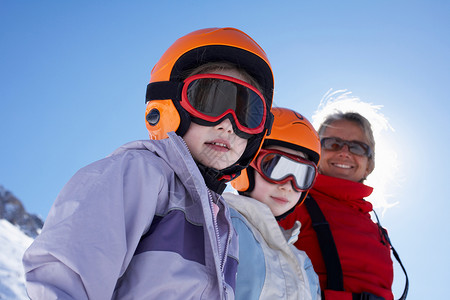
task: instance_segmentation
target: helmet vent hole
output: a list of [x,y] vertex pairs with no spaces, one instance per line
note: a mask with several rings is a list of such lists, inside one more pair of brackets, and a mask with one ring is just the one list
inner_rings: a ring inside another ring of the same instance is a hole
[[159,123],[160,117],[160,113],[158,109],[154,108],[147,114],[146,119],[148,123],[152,126],[154,126]]

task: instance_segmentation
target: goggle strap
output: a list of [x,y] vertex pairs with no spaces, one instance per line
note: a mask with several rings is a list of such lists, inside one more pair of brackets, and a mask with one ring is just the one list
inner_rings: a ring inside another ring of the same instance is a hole
[[146,98],[145,103],[152,100],[161,100],[170,99],[180,101],[180,97],[183,86],[183,82],[165,81],[159,82],[152,82],[147,85]]
[[274,116],[272,112],[270,111],[268,111],[266,118],[266,126],[264,127],[268,128],[268,130],[266,134],[267,136],[270,135],[272,127],[274,120]]

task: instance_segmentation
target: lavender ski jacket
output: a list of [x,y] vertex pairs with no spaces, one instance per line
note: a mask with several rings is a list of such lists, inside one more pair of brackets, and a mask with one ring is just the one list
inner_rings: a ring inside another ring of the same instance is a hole
[[[26,276],[28,293],[31,299],[233,299],[237,265],[238,246],[236,234],[231,224],[228,208],[222,197],[208,190],[200,173],[184,141],[173,133],[169,133],[169,138],[158,141],[135,141],[121,147],[108,157],[85,167],[78,171],[61,191],[51,209],[41,233],[25,253],[23,260]],[[218,216],[213,215],[211,201],[215,201],[220,208]]]

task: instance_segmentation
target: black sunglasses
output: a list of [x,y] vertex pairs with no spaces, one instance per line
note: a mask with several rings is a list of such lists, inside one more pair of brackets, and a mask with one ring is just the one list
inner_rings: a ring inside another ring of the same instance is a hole
[[335,137],[326,137],[321,139],[321,147],[326,150],[333,151],[338,151],[342,149],[344,145],[347,145],[350,152],[353,154],[361,156],[366,156],[371,159],[372,155],[372,150],[369,145],[362,142],[356,141],[348,141]]

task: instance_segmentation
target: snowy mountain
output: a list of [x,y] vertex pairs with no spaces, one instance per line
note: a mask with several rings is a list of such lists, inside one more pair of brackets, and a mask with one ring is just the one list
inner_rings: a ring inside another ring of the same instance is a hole
[[15,197],[12,193],[0,185],[0,219],[6,219],[11,223],[19,226],[24,233],[33,238],[35,238],[39,233],[43,225],[43,221],[37,216],[33,214],[26,212],[20,200]]
[[22,262],[22,257],[24,252],[32,242],[34,240],[21,231],[19,227],[12,224],[8,221],[4,219],[0,219],[0,299],[15,300],[29,299],[28,298],[25,287],[25,280]]
[[35,215],[30,214],[26,212],[21,202],[10,192],[0,185],[0,300],[16,300],[29,299],[26,293],[25,284],[25,278],[22,263],[22,256],[33,240],[39,233],[44,221]]

